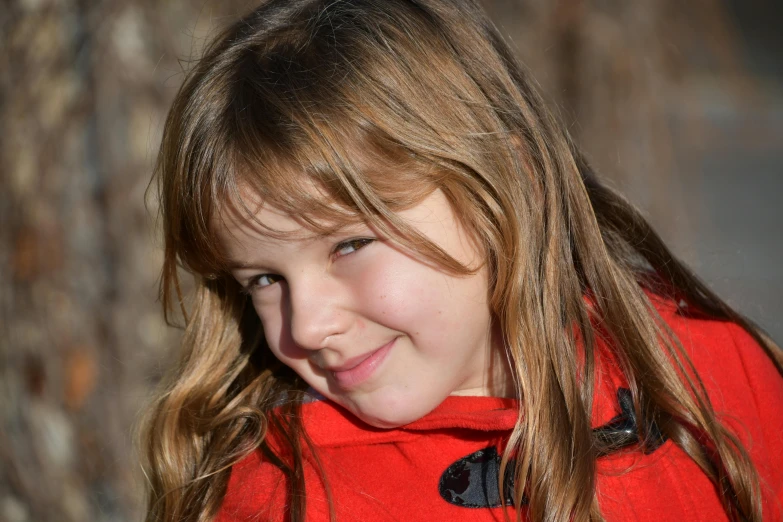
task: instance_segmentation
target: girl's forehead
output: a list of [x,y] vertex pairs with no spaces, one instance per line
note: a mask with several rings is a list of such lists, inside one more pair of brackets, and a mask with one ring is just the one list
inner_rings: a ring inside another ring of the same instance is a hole
[[276,252],[308,243],[317,238],[318,234],[303,225],[291,215],[270,205],[259,205],[252,216],[245,212],[232,211],[223,213],[223,217],[216,226],[216,236],[226,261],[226,269],[231,269],[252,266],[256,264],[258,252]]
[[[308,213],[307,209],[285,209],[271,201],[266,201],[255,191],[246,187],[238,191],[238,197],[228,198],[216,213],[217,219],[213,224],[222,243],[236,239],[251,239],[259,241],[273,242],[277,240],[304,241],[330,235],[340,230],[363,222],[360,216],[345,209],[337,213],[342,216],[337,220],[334,215],[327,217]],[[334,211],[338,205],[333,203]]]
[[291,214],[269,204],[261,204],[254,207],[250,212],[234,211],[228,213],[228,219],[224,219],[224,227],[231,231],[243,231],[245,235],[264,237],[273,237],[280,235],[290,239],[306,239],[314,235],[313,231],[308,230],[304,225]]

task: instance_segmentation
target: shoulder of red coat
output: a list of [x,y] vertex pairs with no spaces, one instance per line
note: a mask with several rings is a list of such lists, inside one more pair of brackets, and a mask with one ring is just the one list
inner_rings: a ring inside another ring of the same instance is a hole
[[231,474],[220,510],[214,522],[226,522],[240,520],[285,520],[286,479],[282,469],[263,459],[261,449],[256,449],[232,466]]

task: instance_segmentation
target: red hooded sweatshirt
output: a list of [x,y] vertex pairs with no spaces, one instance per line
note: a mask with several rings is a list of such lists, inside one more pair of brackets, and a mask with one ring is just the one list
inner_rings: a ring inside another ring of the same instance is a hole
[[[395,430],[370,427],[327,399],[305,404],[302,409],[304,427],[315,445],[324,471],[337,521],[503,521],[505,508],[514,521],[513,507],[501,507],[497,471],[501,451],[517,419],[517,402],[511,399],[452,396],[425,417]],[[701,377],[719,418],[738,436],[748,450],[761,477],[764,521],[783,521],[783,379],[761,347],[742,328],[730,323],[694,318],[681,313],[673,303],[661,303],[659,311],[681,340]],[[714,485],[694,462],[669,439],[648,453],[632,449],[597,458],[597,497],[601,511],[607,521],[728,521]],[[285,475],[256,451],[234,467],[217,521],[287,521],[288,494]],[[618,391],[628,386],[618,368],[603,359],[597,366],[593,427],[617,426],[629,414],[618,399]],[[326,489],[310,457],[305,463],[307,521],[329,521],[329,510]]]

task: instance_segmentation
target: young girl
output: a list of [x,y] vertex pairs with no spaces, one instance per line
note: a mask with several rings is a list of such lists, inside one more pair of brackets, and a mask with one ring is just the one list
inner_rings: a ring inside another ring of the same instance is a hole
[[[151,412],[144,441],[150,497],[147,521],[315,520],[717,520],[780,520],[783,495],[783,357],[777,345],[723,302],[676,260],[638,212],[602,184],[543,104],[532,83],[479,8],[470,0],[270,0],[221,34],[187,78],[168,116],[157,170],[166,242],[161,293],[167,310],[180,307],[186,319],[181,359]],[[183,297],[178,272],[182,267],[196,278],[192,300]]]

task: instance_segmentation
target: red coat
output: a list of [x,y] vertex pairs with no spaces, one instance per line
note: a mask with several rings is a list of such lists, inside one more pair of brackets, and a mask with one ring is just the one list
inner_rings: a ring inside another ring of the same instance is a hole
[[[483,397],[449,397],[430,414],[402,428],[386,430],[369,427],[329,401],[317,401],[303,406],[305,428],[318,449],[332,495],[337,521],[503,521],[503,507],[465,507],[459,490],[470,487],[463,479],[470,478],[468,468],[481,460],[492,471],[494,447],[502,447],[517,418],[515,400]],[[783,380],[770,359],[748,334],[734,324],[679,316],[672,304],[664,304],[660,311],[691,355],[716,410],[725,424],[737,433],[749,451],[762,479],[764,521],[783,521]],[[597,494],[601,511],[608,521],[728,520],[712,483],[684,452],[670,440],[649,454],[625,452],[598,458]],[[285,521],[287,498],[285,479],[282,472],[255,452],[234,467],[217,521]],[[603,364],[597,376],[593,426],[602,426],[621,413],[616,393],[625,383],[618,370]],[[307,521],[328,521],[329,513],[324,487],[312,465],[306,465]],[[496,475],[486,483],[488,497],[497,497]]]

